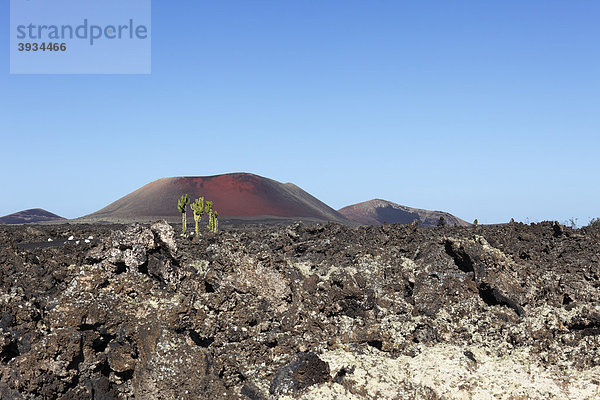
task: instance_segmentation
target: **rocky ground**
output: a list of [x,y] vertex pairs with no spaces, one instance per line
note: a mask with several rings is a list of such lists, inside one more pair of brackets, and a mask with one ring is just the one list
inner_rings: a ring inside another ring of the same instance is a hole
[[600,229],[573,230],[553,223],[455,228],[425,228],[413,226],[347,227],[336,225],[295,225],[229,230],[192,239],[180,237],[177,228],[161,222],[148,226],[69,225],[0,227],[0,399],[490,399],[597,399],[600,392]]

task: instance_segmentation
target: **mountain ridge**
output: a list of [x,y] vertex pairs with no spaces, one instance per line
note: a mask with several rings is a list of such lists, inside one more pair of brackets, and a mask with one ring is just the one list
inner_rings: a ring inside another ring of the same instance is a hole
[[434,211],[404,206],[387,200],[379,199],[374,199],[344,207],[337,211],[347,218],[361,224],[368,225],[381,225],[385,223],[395,223],[406,224],[418,220],[421,225],[428,226],[437,226],[441,217],[443,217],[446,224],[453,226],[470,226],[471,224],[449,213],[442,211]]
[[65,218],[57,215],[46,210],[39,208],[34,208],[20,211],[0,217],[0,224],[5,224],[9,225],[16,224],[25,224],[45,222],[62,220],[66,220]]

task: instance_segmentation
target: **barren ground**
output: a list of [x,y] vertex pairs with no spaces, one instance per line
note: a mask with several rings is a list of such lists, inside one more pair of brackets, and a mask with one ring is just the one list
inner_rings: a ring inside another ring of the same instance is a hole
[[0,399],[285,399],[527,399],[597,399],[600,392],[600,229],[573,230],[551,223],[455,228],[425,228],[395,225],[355,228],[336,225],[300,224],[238,228],[193,239],[179,237],[179,226],[159,223],[152,225],[65,225],[0,227]]

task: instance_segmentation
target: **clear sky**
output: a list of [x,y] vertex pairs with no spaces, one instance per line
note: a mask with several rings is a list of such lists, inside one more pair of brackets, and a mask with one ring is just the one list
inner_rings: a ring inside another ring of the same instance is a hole
[[[9,26],[0,29],[0,51],[6,55],[0,79],[0,216],[36,206],[70,218],[90,213],[155,179],[171,176],[250,172],[284,182],[293,182],[335,209],[375,197],[414,207],[447,211],[469,221],[478,218],[480,223],[507,222],[511,217],[523,221],[579,219],[580,224],[600,215],[598,175],[600,164],[600,2],[596,0],[410,1],[384,0],[152,1],[152,75],[9,75]],[[2,1],[0,24],[8,24],[9,2]]]

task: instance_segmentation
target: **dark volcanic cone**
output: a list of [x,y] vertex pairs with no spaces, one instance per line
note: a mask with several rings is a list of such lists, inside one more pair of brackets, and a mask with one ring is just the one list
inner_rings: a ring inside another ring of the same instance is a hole
[[32,209],[20,211],[0,218],[0,224],[18,224],[37,223],[51,221],[64,220],[66,219],[62,217],[42,209],[36,208],[37,209]]
[[366,225],[381,225],[385,223],[393,224],[391,223],[407,224],[412,222],[417,219],[421,225],[428,226],[435,226],[438,224],[440,217],[443,217],[447,225],[454,226],[469,226],[469,223],[448,213],[439,211],[431,211],[403,206],[389,201],[378,199],[372,200],[348,206],[337,211],[350,220]]
[[98,211],[83,218],[85,220],[137,220],[179,217],[177,202],[182,194],[188,194],[191,201],[201,196],[214,202],[214,207],[219,213],[219,217],[252,219],[265,216],[283,218],[302,218],[349,223],[347,219],[333,209],[295,185],[290,183],[282,183],[256,175],[245,173],[228,174],[204,177],[183,177],[163,178],[148,184]]

